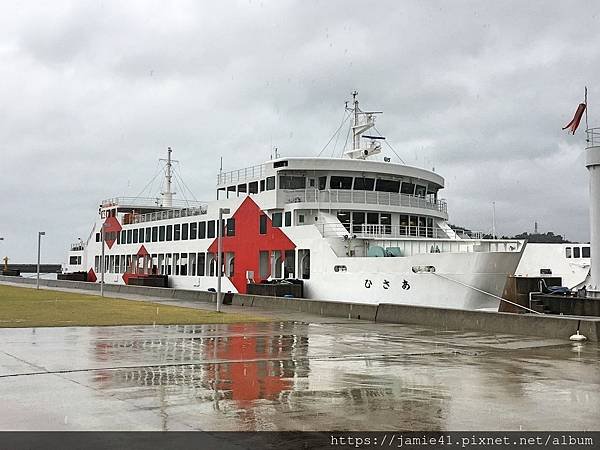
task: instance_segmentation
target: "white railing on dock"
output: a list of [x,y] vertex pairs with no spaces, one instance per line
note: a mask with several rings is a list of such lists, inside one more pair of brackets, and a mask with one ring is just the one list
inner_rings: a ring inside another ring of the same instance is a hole
[[309,189],[283,190],[285,203],[318,203],[322,205],[332,203],[373,204],[385,206],[402,206],[420,208],[439,211],[447,214],[447,205],[445,200],[441,199],[434,201],[421,197],[413,195],[388,192],[357,191],[351,190],[320,190],[311,188]]

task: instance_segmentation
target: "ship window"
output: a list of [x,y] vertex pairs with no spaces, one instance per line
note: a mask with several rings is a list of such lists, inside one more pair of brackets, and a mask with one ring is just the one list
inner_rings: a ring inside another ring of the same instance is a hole
[[314,178],[310,178],[309,181],[309,187],[310,187],[314,188],[315,186],[315,180]]
[[181,239],[184,240],[188,240],[188,236],[189,236],[188,232],[189,228],[189,224],[188,223],[184,223],[182,224],[181,225]]
[[354,180],[354,190],[357,190],[372,191],[374,187],[375,182],[375,178],[366,178],[356,177]]
[[145,232],[144,228],[140,228],[142,229],[139,229],[138,236],[139,243],[144,243],[144,236],[145,238],[144,230]]
[[122,244],[126,244],[126,230],[122,230],[120,234],[121,238],[120,239],[120,243]]
[[582,247],[582,257],[585,258],[590,258],[590,247]]
[[100,257],[96,255],[95,258],[95,271],[98,272],[100,271],[99,263],[99,259]]
[[379,192],[389,192],[398,193],[400,188],[400,181],[389,180],[381,179],[377,179],[375,190]]
[[127,243],[130,244],[132,243],[132,230],[130,229],[128,230],[127,231]]
[[418,219],[419,224],[419,228],[418,232],[419,236],[425,237],[426,235],[426,217],[419,216]]
[[259,233],[262,234],[266,234],[267,232],[267,216],[263,214],[259,216]]
[[239,184],[237,187],[238,194],[239,193],[246,193],[247,191],[247,186],[244,182],[244,184]]
[[267,251],[259,251],[259,275],[261,279],[265,279],[269,277],[270,273],[270,263],[269,252]]
[[414,195],[415,185],[412,183],[403,182],[401,186],[401,191],[399,191],[403,194]]
[[[227,187],[227,198],[231,197],[230,196],[229,194],[231,193],[235,193],[236,191],[236,186],[235,185]],[[233,198],[233,195],[232,196]]]
[[380,220],[381,228],[383,229],[383,233],[387,234],[391,234],[391,214],[387,213],[382,213],[380,216]]
[[217,199],[218,201],[221,197],[220,196],[221,192],[225,192],[225,188],[218,188],[217,191]]
[[165,241],[165,226],[160,226],[159,229],[159,241]]
[[166,240],[168,241],[172,241],[173,239],[173,226],[171,225],[167,225],[166,228]]
[[76,265],[78,264],[77,260],[77,256],[70,256],[69,263],[72,265]]
[[276,168],[283,167],[287,167],[288,165],[288,161],[286,160],[282,161],[278,161],[273,163],[273,167]]
[[248,186],[249,188],[249,193],[254,194],[258,193],[258,182],[256,181],[252,182],[250,182]]
[[267,177],[266,182],[266,190],[274,190],[275,188],[275,177],[273,176],[269,176],[271,177]]
[[319,181],[318,188],[320,190],[324,190],[326,187],[327,176],[321,176],[320,178],[319,176],[318,183]]
[[159,227],[155,226],[153,227],[152,228],[152,242],[157,242],[158,234],[158,228]]
[[189,263],[190,267],[189,274],[191,276],[196,276],[197,272],[196,257],[196,253],[190,253],[189,256]]
[[120,232],[116,232],[116,240],[117,238],[116,243],[119,244],[120,244],[120,238],[121,234]]
[[165,274],[164,267],[164,254],[158,254],[158,266],[160,276]]
[[265,189],[265,180],[260,180],[260,192],[263,192]]
[[192,240],[196,239],[197,238],[198,224],[197,222],[193,222],[189,224],[189,239]]
[[338,220],[342,223],[347,230],[350,231],[350,221],[351,213],[348,211],[338,211],[337,216]]
[[206,222],[208,223],[207,232],[207,238],[214,238],[215,236],[215,221],[213,220]]
[[173,262],[171,253],[167,253],[166,255],[165,253],[165,263],[166,275],[172,275],[172,262]]
[[298,251],[298,256],[300,267],[299,265],[300,273],[300,278],[305,279],[310,279],[310,249],[302,249]]
[[412,236],[416,236],[417,234],[418,217],[416,216],[409,216],[409,234]]
[[355,233],[362,233],[363,231],[363,226],[365,223],[365,213],[363,212],[353,212],[352,215],[352,232]]
[[425,198],[426,194],[426,187],[424,186],[417,185],[416,188],[415,195],[422,198]]
[[295,278],[296,263],[295,250],[286,250],[284,254],[284,278]]
[[132,230],[133,237],[132,242],[133,243],[135,244],[138,243],[138,230],[137,228]]
[[298,223],[299,223],[303,224],[305,220],[304,214],[299,214],[298,217]]
[[331,176],[330,179],[330,189],[343,189],[347,190],[352,188],[352,177],[336,176]]
[[576,258],[580,258],[581,254],[580,253],[580,247],[573,247],[573,257]]
[[188,265],[187,258],[187,253],[182,253],[180,259],[180,275],[185,276],[189,275],[188,274],[187,265]]
[[176,241],[180,240],[181,236],[181,228],[180,224],[175,224],[174,227],[174,240]]
[[434,232],[433,231],[433,218],[427,218],[427,237],[433,237]]
[[272,226],[275,227],[281,227],[282,225],[282,213],[280,212],[276,212],[272,214]]
[[572,251],[571,247],[566,247],[565,250],[566,258],[571,258],[572,256]]
[[285,225],[286,227],[291,226],[291,212],[289,211],[287,212],[285,212]]
[[206,236],[206,222],[202,221],[198,223],[198,239],[204,239]]
[[197,254],[197,265],[198,263],[197,271],[197,275],[200,276],[204,276],[205,274],[205,254],[206,253],[202,252]]
[[302,176],[291,176],[281,175],[279,178],[279,185],[280,189],[306,189],[306,178]]
[[151,229],[152,228],[149,227],[145,228],[145,242],[151,242]]
[[96,242],[100,242],[101,241],[100,237],[100,233],[96,233]]
[[379,223],[379,214],[377,213],[376,213],[371,212],[367,213],[367,224],[372,225],[378,225]]
[[233,218],[228,218],[226,222],[226,226],[225,235],[228,236],[235,236],[235,219]]
[[121,255],[120,257],[119,268],[119,273],[125,273],[126,271],[126,264],[125,255]]
[[347,266],[343,265],[335,265],[334,268],[334,272],[346,272],[347,270]]

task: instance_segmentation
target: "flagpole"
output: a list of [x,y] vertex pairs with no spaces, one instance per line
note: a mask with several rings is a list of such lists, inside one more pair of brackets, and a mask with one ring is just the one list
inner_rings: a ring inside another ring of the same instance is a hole
[[585,86],[585,91],[584,102],[586,106],[585,111],[586,130],[586,133],[589,128],[588,124],[588,120],[587,103],[587,86]]

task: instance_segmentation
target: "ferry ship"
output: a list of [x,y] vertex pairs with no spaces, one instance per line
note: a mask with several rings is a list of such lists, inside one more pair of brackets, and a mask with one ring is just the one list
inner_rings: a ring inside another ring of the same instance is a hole
[[353,143],[341,157],[276,157],[262,164],[217,174],[215,201],[199,202],[176,200],[172,188],[172,149],[168,149],[163,193],[153,198],[119,197],[101,201],[98,217],[88,238],[71,246],[66,267],[67,272],[85,272],[88,281],[99,282],[102,272],[106,283],[132,284],[135,280],[156,275],[165,275],[169,287],[193,290],[213,290],[217,287],[218,234],[221,230],[223,292],[246,293],[249,285],[276,280],[303,280],[303,297],[324,300],[377,304],[390,303],[465,309],[497,309],[508,277],[514,274],[525,246],[522,240],[485,239],[479,234],[456,231],[448,223],[447,203],[440,196],[445,180],[433,171],[392,162],[381,154],[383,137],[364,134],[374,127],[377,112],[361,110],[355,91],[352,102],[345,104]]

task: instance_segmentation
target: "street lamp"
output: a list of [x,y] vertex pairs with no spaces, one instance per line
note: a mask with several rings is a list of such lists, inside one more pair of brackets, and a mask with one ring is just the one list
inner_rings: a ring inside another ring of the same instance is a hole
[[230,214],[230,208],[219,208],[218,222],[217,227],[218,248],[217,267],[217,312],[221,312],[221,301],[222,303],[221,295],[222,297],[221,289],[222,267],[222,240],[223,228],[225,228],[222,223],[223,219],[223,214]]
[[37,259],[37,276],[36,289],[40,290],[39,289],[40,273],[40,264],[41,244],[41,237],[45,235],[45,231],[39,231],[38,234],[38,238]]
[[103,298],[104,295],[104,284],[105,262],[105,229],[108,225],[104,222],[101,227],[101,274],[100,289],[100,293]]

